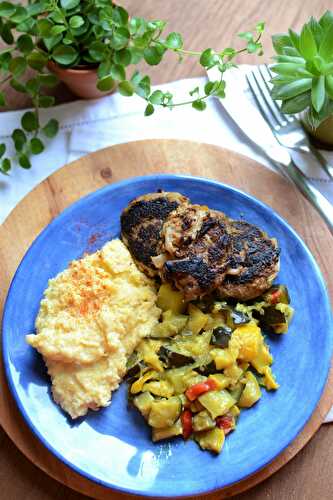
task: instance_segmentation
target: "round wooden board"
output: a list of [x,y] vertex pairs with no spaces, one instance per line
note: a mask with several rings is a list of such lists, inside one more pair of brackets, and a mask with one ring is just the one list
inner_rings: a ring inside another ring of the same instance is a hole
[[[59,170],[34,189],[15,209],[0,228],[0,274],[1,278],[0,299],[0,310],[2,310],[9,284],[20,261],[30,244],[45,226],[66,207],[81,197],[109,183],[135,176],[162,172],[194,175],[215,179],[234,186],[255,196],[275,209],[304,239],[317,259],[327,283],[331,298],[333,297],[333,275],[330,271],[332,266],[333,240],[322,220],[296,189],[286,179],[253,161],[236,153],[210,145],[174,140],[153,140],[135,142],[111,147],[85,157]],[[133,499],[133,496],[113,492],[83,478],[57,460],[33,435],[23,420],[9,392],[1,364],[0,377],[1,396],[0,413],[0,423],[19,449],[36,465],[55,479],[80,492],[96,499]],[[308,441],[318,429],[333,402],[333,369],[321,399],[312,417],[296,440],[270,464],[256,474],[228,488],[202,497],[219,500],[242,492],[267,478],[290,460]]]

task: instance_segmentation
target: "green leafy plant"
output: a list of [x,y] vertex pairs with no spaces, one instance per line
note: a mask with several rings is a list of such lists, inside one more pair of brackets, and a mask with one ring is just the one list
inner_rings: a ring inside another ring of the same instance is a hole
[[278,34],[273,36],[273,45],[277,54],[274,58],[277,63],[270,67],[272,72],[276,74],[271,81],[273,85],[271,94],[274,99],[282,101],[281,110],[287,114],[294,114],[307,110],[307,117],[310,124],[313,128],[317,128],[323,120],[333,113],[333,12],[327,11],[318,21],[312,17],[303,27],[299,34],[290,29],[288,34]]
[[[262,54],[261,38],[265,23],[258,23],[254,33],[246,32],[238,34],[245,42],[244,47],[239,50],[229,47],[217,52],[211,48],[198,52],[185,49],[182,35],[174,32],[164,35],[167,22],[160,20],[149,21],[138,17],[130,17],[125,9],[109,0],[32,0],[26,7],[7,1],[0,2],[0,37],[9,46],[0,52],[0,85],[9,81],[12,88],[30,96],[34,110],[26,112],[22,117],[21,128],[13,130],[12,137],[16,153],[15,159],[22,168],[31,168],[31,155],[42,153],[45,146],[44,141],[55,136],[60,125],[52,118],[45,124],[41,123],[39,109],[51,106],[55,103],[54,97],[47,95],[47,89],[57,84],[57,78],[47,70],[50,61],[66,68],[79,68],[87,65],[96,69],[98,77],[97,88],[102,91],[108,92],[117,84],[120,93],[125,96],[137,95],[145,100],[145,116],[152,115],[157,105],[167,108],[188,104],[200,111],[204,110],[208,96],[225,97],[224,72],[235,65],[234,59],[241,52]],[[197,57],[201,66],[207,69],[217,66],[220,76],[219,80],[207,82],[203,89],[195,88],[189,92],[190,98],[184,102],[175,102],[172,93],[159,90],[152,91],[150,77],[136,70],[135,66],[142,60],[152,66],[160,64],[167,50],[176,53],[180,60],[184,57]],[[0,171],[7,175],[11,168],[11,158],[5,157],[6,149],[5,144],[0,144]],[[0,105],[5,105],[5,94],[0,92]]]

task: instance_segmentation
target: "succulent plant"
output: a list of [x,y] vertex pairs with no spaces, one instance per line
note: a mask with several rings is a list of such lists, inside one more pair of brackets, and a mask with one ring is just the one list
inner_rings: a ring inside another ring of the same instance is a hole
[[277,54],[274,58],[276,62],[270,69],[275,75],[270,82],[274,85],[271,91],[273,99],[282,101],[281,107],[283,112],[287,114],[294,114],[307,110],[307,120],[313,128],[317,128],[322,121],[333,113],[333,11],[328,11],[317,21],[313,16],[302,28],[300,35],[290,28],[288,34],[277,34],[272,37],[274,48]]

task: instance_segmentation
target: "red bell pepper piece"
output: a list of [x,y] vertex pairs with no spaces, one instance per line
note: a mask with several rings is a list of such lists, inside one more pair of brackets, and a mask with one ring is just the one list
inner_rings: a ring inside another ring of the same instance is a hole
[[223,416],[217,417],[216,421],[217,427],[218,427],[224,431],[225,435],[226,435],[230,432],[231,432],[234,427],[234,420],[233,416],[229,415],[225,415]]
[[277,304],[279,301],[281,294],[280,290],[276,290],[276,291],[272,293],[271,298],[271,304]]
[[215,381],[212,379],[207,379],[206,381],[195,384],[187,389],[185,393],[186,397],[191,401],[193,401],[199,397],[200,395],[205,393],[211,390],[213,390],[217,389],[217,385]]
[[186,409],[182,412],[181,417],[182,431],[184,439],[188,439],[192,433],[192,414],[190,410]]

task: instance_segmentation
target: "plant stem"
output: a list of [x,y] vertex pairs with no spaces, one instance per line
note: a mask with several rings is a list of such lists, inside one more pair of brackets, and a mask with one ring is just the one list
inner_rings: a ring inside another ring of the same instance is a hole
[[2,85],[12,78],[12,75],[9,75],[6,77],[1,81],[0,82],[0,86]]

